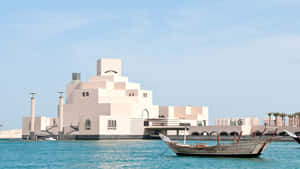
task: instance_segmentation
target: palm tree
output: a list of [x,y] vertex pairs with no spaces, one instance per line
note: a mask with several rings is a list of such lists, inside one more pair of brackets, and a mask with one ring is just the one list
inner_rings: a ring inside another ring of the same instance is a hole
[[271,126],[271,117],[273,113],[271,112],[268,113],[269,119],[269,126]]
[[285,127],[285,117],[288,115],[284,113],[280,113],[279,115],[281,118],[282,122],[282,126]]
[[275,118],[275,126],[277,126],[278,116],[281,114],[278,112],[277,112],[273,113],[273,114]]

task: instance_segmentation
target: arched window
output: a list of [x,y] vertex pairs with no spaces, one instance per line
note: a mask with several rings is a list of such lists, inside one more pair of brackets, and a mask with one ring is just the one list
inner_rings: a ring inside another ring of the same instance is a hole
[[86,130],[90,130],[91,128],[91,119],[90,121],[89,119],[85,121],[85,128]]
[[141,117],[142,115],[142,119],[149,119],[149,114],[150,114],[148,110],[146,109],[145,108],[142,112]]

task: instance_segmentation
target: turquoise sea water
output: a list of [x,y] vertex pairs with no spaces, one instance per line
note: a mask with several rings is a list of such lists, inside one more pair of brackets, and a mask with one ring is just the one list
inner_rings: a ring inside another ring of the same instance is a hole
[[[0,143],[0,169],[13,168],[80,168],[84,169],[89,168],[164,168],[237,168],[288,168],[286,169],[300,168],[300,144],[293,142],[275,142],[271,143],[263,155],[258,158],[223,158],[183,157],[176,156],[162,141],[156,140],[141,140],[85,141],[38,142],[30,142],[1,140]],[[212,144],[216,143],[212,141],[200,141]]]

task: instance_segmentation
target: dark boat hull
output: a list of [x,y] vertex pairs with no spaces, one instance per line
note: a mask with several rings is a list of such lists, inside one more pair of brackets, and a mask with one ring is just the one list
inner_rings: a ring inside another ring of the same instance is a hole
[[298,136],[297,138],[293,138],[294,140],[300,144],[300,138]]
[[253,154],[192,154],[180,153],[176,153],[176,155],[181,156],[190,156],[205,157],[227,157],[242,158],[256,158],[261,155],[261,153]]

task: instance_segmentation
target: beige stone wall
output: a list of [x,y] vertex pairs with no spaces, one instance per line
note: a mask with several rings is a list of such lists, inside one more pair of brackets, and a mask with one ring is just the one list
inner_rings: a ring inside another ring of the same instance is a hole
[[0,138],[3,139],[8,139],[21,138],[22,136],[22,129],[13,129],[11,130],[1,130],[0,133]]
[[[97,74],[98,76],[109,75],[113,74],[114,75],[119,75],[119,77],[122,73],[122,64],[120,59],[99,59],[97,62]],[[110,72],[106,72],[112,70],[116,72],[117,73]]]
[[[92,112],[81,112],[83,113],[79,113],[79,135],[99,135],[100,133],[100,118],[99,114]],[[90,128],[87,129],[86,126],[86,121],[89,120],[90,120],[91,124]]]
[[[265,117],[263,120],[263,124],[265,124],[265,123],[269,126],[275,126],[275,117],[271,117],[271,122],[269,125],[269,117]],[[282,118],[280,117],[278,117],[277,120],[277,126],[282,126],[283,124]],[[288,125],[288,123],[284,124],[287,125]]]
[[181,106],[159,106],[159,113],[160,117],[162,117],[174,120],[177,120],[177,123],[189,123],[194,126],[199,125],[196,123],[200,122],[204,124],[203,120],[204,122],[205,120],[205,124],[208,125],[208,111],[207,107],[201,107]]
[[74,125],[78,125],[81,119],[84,115],[85,113],[89,114],[93,113],[92,114],[97,117],[101,115],[105,115],[109,116],[111,111],[111,105],[108,103],[104,103],[102,104],[65,104],[64,107],[64,126],[68,126],[72,124]]
[[[41,116],[39,117],[35,117],[35,123],[34,128],[35,133],[41,134],[42,135],[46,134],[45,132],[47,129],[47,127],[54,126],[53,122],[55,119],[58,124],[58,122],[57,118],[45,117],[46,116]],[[31,117],[23,117],[22,120],[22,131],[23,135],[29,135],[30,133],[30,125]]]

